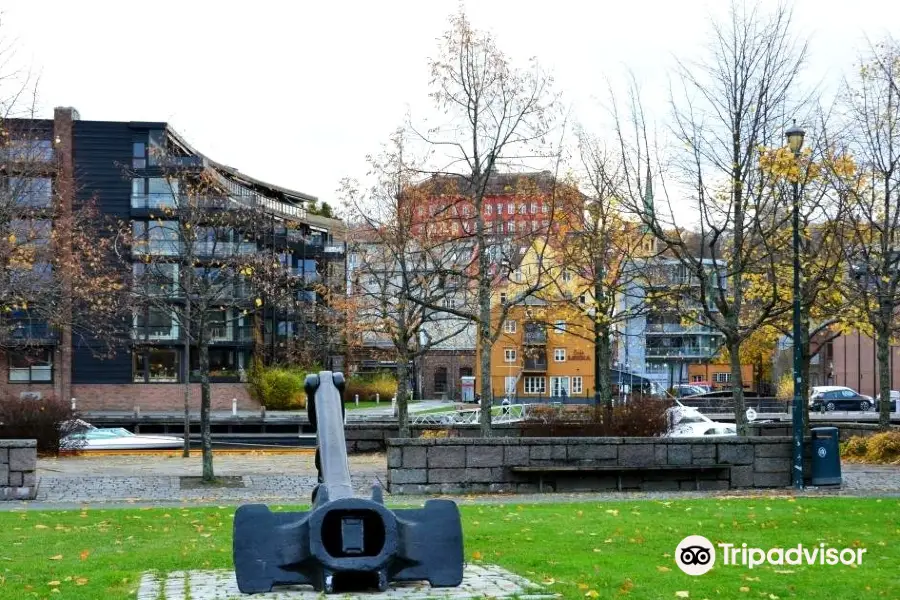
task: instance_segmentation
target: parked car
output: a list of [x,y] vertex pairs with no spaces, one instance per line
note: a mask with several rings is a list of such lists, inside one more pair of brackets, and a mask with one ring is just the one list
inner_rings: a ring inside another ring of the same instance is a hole
[[873,398],[869,396],[860,394],[851,388],[840,386],[818,386],[811,389],[809,403],[810,410],[820,411],[824,407],[825,411],[844,410],[850,410],[869,411],[874,405]]
[[[890,412],[900,412],[900,391],[894,390],[890,390]],[[877,405],[877,409],[880,413],[881,400],[880,402],[880,396],[876,403]]]
[[671,394],[676,398],[681,398],[704,393],[706,390],[698,386],[691,384],[677,384],[672,386]]

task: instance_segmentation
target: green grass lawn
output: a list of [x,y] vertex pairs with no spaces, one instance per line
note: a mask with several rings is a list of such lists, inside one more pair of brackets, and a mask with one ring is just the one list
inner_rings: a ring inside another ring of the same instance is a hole
[[[900,598],[900,503],[897,499],[801,498],[761,498],[534,505],[470,505],[462,507],[465,531],[465,550],[468,561],[498,564],[538,582],[566,598],[703,599],[733,599],[827,598],[832,599]],[[148,570],[231,568],[231,521],[235,507],[172,509],[118,510],[0,512],[0,599],[53,598],[85,600],[134,598],[140,575]],[[860,567],[837,566],[723,567],[720,555],[712,572],[695,578],[682,573],[673,561],[675,546],[688,534],[704,535],[713,541],[762,547],[818,546],[820,541],[836,548],[858,546],[868,549]]]

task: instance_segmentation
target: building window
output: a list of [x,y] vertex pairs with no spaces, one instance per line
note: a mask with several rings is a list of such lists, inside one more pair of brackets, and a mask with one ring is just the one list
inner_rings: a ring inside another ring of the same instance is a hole
[[583,394],[583,376],[574,376],[572,379],[572,394]]
[[133,142],[133,155],[132,164],[133,168],[138,169],[146,168],[146,143],[142,142]]
[[569,386],[570,378],[566,375],[561,377],[550,377],[551,389],[551,395],[554,397],[563,397],[569,395]]
[[492,211],[493,205],[489,204],[486,204],[485,207],[485,214],[488,215],[492,215]]
[[9,195],[16,206],[31,208],[45,208],[50,206],[52,201],[52,188],[51,179],[46,177],[8,177]]
[[178,221],[133,221],[133,227],[134,249],[135,253],[165,256],[178,255],[180,247],[179,240],[180,234]]
[[6,159],[12,162],[44,162],[51,161],[54,157],[54,151],[52,141],[48,139],[26,139],[11,139],[3,150],[2,158]]
[[451,225],[451,233],[454,235],[458,235],[459,231],[459,223],[454,221]]
[[455,308],[455,299],[453,298],[443,298],[442,301],[442,305],[444,308],[453,309]]
[[505,292],[501,292],[500,295],[500,302],[501,304],[505,304],[507,300],[507,295]]
[[533,202],[533,203],[530,204],[530,213],[532,214],[536,214],[537,212],[537,204]]
[[529,376],[524,378],[524,393],[529,394],[538,395],[546,393],[546,379],[542,377]]
[[691,378],[691,382],[693,383],[697,383],[703,381],[703,376],[701,375],[692,375]]
[[729,383],[731,380],[731,372],[718,372],[714,374],[714,381],[717,383]]
[[[512,276],[512,280],[517,283],[521,283],[523,280],[523,274],[521,268],[518,268],[513,271]],[[509,224],[512,226],[512,223]]]
[[13,383],[53,383],[53,354],[51,349],[39,348],[24,353],[8,352],[8,382]]
[[447,389],[448,372],[446,367],[440,366],[435,369],[434,378],[434,393],[445,393]]
[[508,233],[515,233],[516,229],[516,225],[515,222],[509,222],[507,226],[507,229]]
[[504,351],[504,359],[506,363],[512,363],[516,362],[517,353],[516,349],[512,348],[506,348]]
[[581,294],[579,297],[579,302],[582,304],[586,304],[587,299],[586,298],[586,294]]
[[134,379],[135,383],[175,383],[179,381],[180,366],[179,353],[178,349],[160,348],[153,348],[145,350],[138,349],[133,351]]
[[506,320],[504,323],[504,332],[512,334],[516,333],[517,327],[517,320]]
[[506,376],[504,379],[504,393],[507,395],[514,395],[516,392],[516,388],[517,378],[514,376]]
[[554,329],[555,333],[559,335],[563,335],[566,331],[566,320],[558,320],[555,322]]
[[549,207],[544,203],[542,203],[541,206],[541,212],[546,214],[549,210]]
[[178,275],[178,265],[170,263],[133,263],[134,287],[145,295],[163,297],[174,297],[178,295],[179,284]]
[[179,326],[175,318],[174,313],[156,308],[151,308],[145,312],[142,311],[134,315],[134,339],[159,340],[177,340],[179,337]]
[[469,205],[464,205],[462,208],[462,214],[467,217],[471,215],[471,210]]
[[566,362],[566,348],[555,348],[554,351],[554,362]]
[[561,274],[562,280],[564,283],[568,283],[572,281],[573,277],[571,271],[567,270],[569,269],[564,269]]

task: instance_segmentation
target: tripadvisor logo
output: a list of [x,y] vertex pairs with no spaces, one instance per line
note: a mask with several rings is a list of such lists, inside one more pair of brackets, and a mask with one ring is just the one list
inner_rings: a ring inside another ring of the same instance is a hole
[[846,565],[861,565],[863,556],[868,550],[863,548],[833,548],[821,543],[810,548],[801,544],[788,548],[773,548],[766,550],[749,546],[745,543],[739,545],[728,543],[719,543],[714,546],[707,538],[697,535],[692,535],[683,539],[676,548],[675,561],[679,568],[688,575],[697,576],[707,573],[716,563],[716,546],[720,549],[723,566],[743,566],[751,569],[763,565],[823,565],[834,566],[839,564]]

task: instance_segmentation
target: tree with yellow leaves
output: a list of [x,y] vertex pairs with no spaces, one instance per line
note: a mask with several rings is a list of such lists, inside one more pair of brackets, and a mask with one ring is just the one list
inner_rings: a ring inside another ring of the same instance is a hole
[[828,168],[835,190],[846,199],[848,208],[842,221],[845,232],[844,256],[848,265],[847,274],[841,282],[852,306],[866,322],[875,339],[878,368],[879,423],[886,428],[890,422],[890,340],[900,332],[900,212],[900,41],[888,38],[871,46],[861,60],[857,74],[845,84],[842,100],[846,121],[839,137],[835,136],[833,142],[848,157]]

